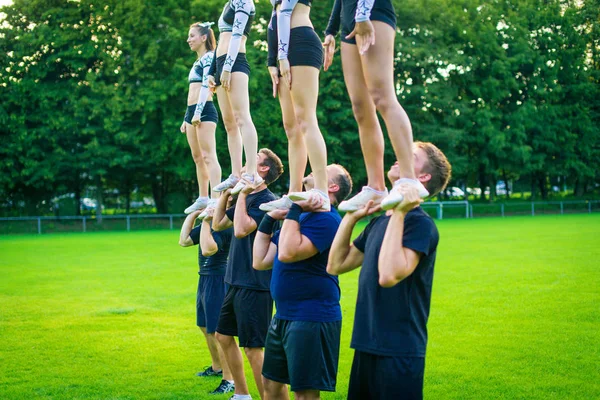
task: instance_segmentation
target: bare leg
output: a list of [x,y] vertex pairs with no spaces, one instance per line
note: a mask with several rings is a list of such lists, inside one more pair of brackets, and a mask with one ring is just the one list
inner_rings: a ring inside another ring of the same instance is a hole
[[201,197],[208,197],[208,171],[206,165],[204,161],[202,152],[196,136],[195,127],[192,125],[186,123],[186,134],[187,140],[191,150],[193,159],[196,167],[196,172],[198,185],[199,195]]
[[218,87],[216,92],[223,121],[227,133],[228,145],[232,169],[232,174],[239,177],[242,166],[242,153],[243,149],[242,144],[242,137],[236,122],[232,107],[231,106],[227,92],[223,88]]
[[[196,130],[198,142],[202,151],[203,159],[207,169],[210,181],[211,190],[221,182],[221,168],[217,157],[215,136],[216,124],[212,122],[202,122]],[[217,198],[219,193],[211,192],[211,198]]]
[[308,156],[313,174],[315,178],[315,189],[328,193],[327,164],[327,151],[324,139],[318,125],[316,111],[319,88],[319,70],[313,67],[307,66],[291,66],[293,76],[291,94],[293,104],[297,122],[300,130],[304,135]]
[[248,348],[244,348],[247,357],[252,369],[255,380],[261,399],[264,399],[264,390],[262,378],[262,370],[264,358],[264,353],[262,348]]
[[287,385],[282,383],[273,381],[263,377],[263,381],[265,393],[264,399],[269,400],[289,400],[289,396],[287,388]]
[[302,182],[306,168],[307,162],[307,152],[304,135],[300,130],[298,125],[296,119],[289,89],[287,85],[280,83],[279,88],[279,100],[282,112],[283,122],[288,141],[288,151],[289,173],[290,179],[289,192],[298,192],[302,191]]
[[214,334],[208,334],[205,327],[200,327],[201,332],[204,334],[207,344],[211,356],[212,364],[212,369],[216,371],[222,370],[221,364],[219,356],[219,346]]
[[214,338],[217,343],[219,356],[223,373],[223,379],[229,381],[234,381],[234,379],[230,368],[221,345],[220,344],[216,338],[217,337],[213,335]]
[[295,393],[294,392],[295,398],[297,400],[316,400],[320,399],[320,391],[316,390],[307,390],[303,391],[299,391]]
[[368,181],[367,185],[373,189],[381,191],[385,189],[384,163],[384,142],[383,133],[379,121],[377,117],[375,105],[370,97],[365,95],[368,91],[366,84],[364,80],[360,56],[358,52],[357,46],[342,42],[341,47],[342,64],[344,75],[344,79],[352,105],[353,113],[358,125],[360,141],[366,169]]
[[226,360],[229,366],[235,385],[235,394],[246,395],[250,394],[248,388],[244,373],[244,368],[242,354],[234,338],[234,337],[217,333],[216,335],[217,339],[221,345]]
[[413,138],[411,124],[406,112],[398,102],[395,91],[393,77],[393,58],[395,30],[387,24],[379,21],[373,21],[377,41],[375,45],[370,47],[366,55],[361,57],[365,80],[370,94],[377,109],[381,114],[385,122],[388,132],[399,166],[399,173],[401,178],[415,178],[413,164]]
[[231,88],[228,94],[229,98],[235,117],[236,122],[242,135],[243,147],[244,149],[247,173],[251,175],[255,175],[257,170],[256,159],[256,155],[258,151],[258,142],[256,129],[250,115],[250,109],[248,88],[249,76],[242,72],[235,72],[231,74]]

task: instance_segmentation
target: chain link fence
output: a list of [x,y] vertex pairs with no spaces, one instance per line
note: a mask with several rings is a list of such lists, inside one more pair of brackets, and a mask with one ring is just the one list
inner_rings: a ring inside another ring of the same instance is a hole
[[[22,217],[0,218],[0,235],[17,234],[31,234],[81,232],[116,231],[169,230],[179,230],[185,218],[185,214],[140,214],[133,215],[103,216],[101,224],[93,217],[86,216],[82,217],[73,216],[63,217]],[[427,202],[422,204],[422,208],[435,219],[495,217],[554,215],[571,214],[585,214],[600,213],[600,201],[596,200],[584,201],[528,202],[502,203],[490,204],[470,203],[466,201]]]

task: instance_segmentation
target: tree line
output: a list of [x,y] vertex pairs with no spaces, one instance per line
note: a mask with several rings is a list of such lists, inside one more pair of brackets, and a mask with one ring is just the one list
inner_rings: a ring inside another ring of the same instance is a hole
[[[128,207],[133,191],[153,196],[158,212],[179,212],[195,195],[195,171],[186,141],[179,129],[186,108],[187,75],[195,57],[185,42],[190,23],[217,20],[225,0],[101,1],[17,0],[0,10],[0,133],[3,139],[0,149],[0,202],[4,214],[38,214],[56,196],[72,193],[78,205],[84,191],[94,188],[99,204],[107,193],[120,193]],[[396,91],[411,119],[416,140],[433,141],[447,154],[454,168],[452,186],[490,188],[489,198],[494,199],[497,181],[517,181],[535,196],[546,198],[552,186],[570,187],[579,195],[592,192],[600,180],[600,22],[600,1],[518,0],[498,1],[394,0],[398,21],[395,64]],[[345,87],[338,50],[332,68],[321,73],[318,118],[328,149],[328,160],[347,166],[358,189],[367,180],[356,126]],[[250,83],[251,111],[259,135],[259,147],[270,147],[287,162],[287,144],[278,101],[272,97],[271,83],[266,67],[266,31],[272,5],[266,0],[256,0],[257,15],[247,46],[252,71]],[[333,0],[313,2],[311,18],[322,38]],[[224,127],[220,123],[217,129],[218,156],[224,171],[230,170]],[[386,166],[393,162],[392,148],[386,139]],[[280,192],[288,185],[285,173],[275,190]]]

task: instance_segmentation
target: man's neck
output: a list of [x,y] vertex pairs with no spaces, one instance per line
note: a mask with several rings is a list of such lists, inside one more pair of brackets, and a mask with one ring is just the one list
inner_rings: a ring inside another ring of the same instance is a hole
[[252,192],[249,194],[254,194],[259,192],[267,188],[267,184],[263,183],[260,185]]

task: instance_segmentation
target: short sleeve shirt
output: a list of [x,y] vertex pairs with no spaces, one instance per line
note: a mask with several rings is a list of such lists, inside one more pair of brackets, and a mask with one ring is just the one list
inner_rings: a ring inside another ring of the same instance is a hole
[[[341,221],[341,217],[334,208],[330,212],[302,213],[299,220],[301,234],[308,238],[317,249],[318,253],[307,259],[292,263],[286,263],[279,261],[277,253],[272,269],[271,292],[276,305],[276,317],[285,320],[320,322],[330,322],[342,320],[340,305],[340,290],[338,278],[327,273],[326,269],[330,248]],[[280,230],[273,235],[272,242],[278,245]]]
[[[233,237],[230,248],[228,261],[225,276],[225,282],[233,286],[249,289],[264,291],[269,291],[271,276],[271,270],[267,271],[261,271],[255,270],[252,266],[252,252],[256,229],[253,232],[243,238],[239,238]],[[255,222],[258,227],[265,213],[258,208],[261,204],[275,200],[276,196],[267,188],[262,191],[248,195],[246,199],[247,213]],[[234,219],[235,205],[226,211],[227,216],[232,222]]]
[[[211,233],[218,247],[218,251],[211,256],[207,257],[203,256],[201,247],[199,246],[199,275],[218,275],[223,276],[225,272],[230,245],[233,234],[233,228],[229,228],[225,230],[217,232],[211,229]],[[201,227],[197,226],[191,231],[190,236],[195,245],[199,245],[200,240],[200,233]]]
[[390,217],[383,215],[373,219],[354,242],[354,246],[365,254],[360,274],[354,326],[351,347],[357,350],[377,355],[396,356],[424,357],[427,343],[427,322],[429,314],[436,251],[439,239],[438,231],[431,218],[419,207],[407,213],[404,223],[403,243],[398,243],[399,252],[402,246],[423,254],[413,273],[393,287],[385,289],[379,285],[378,263],[381,246]]

